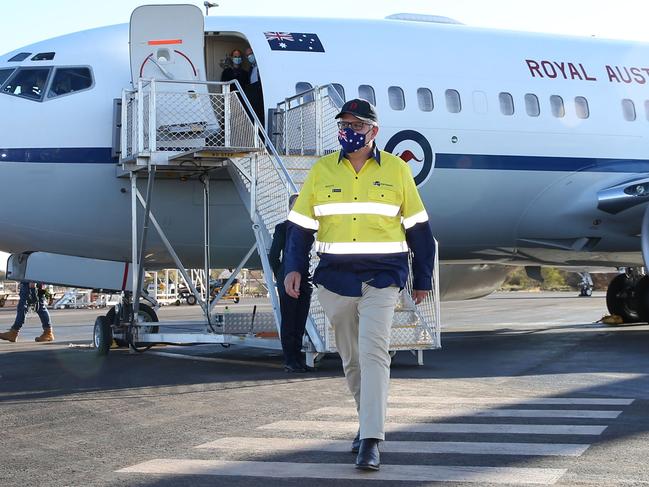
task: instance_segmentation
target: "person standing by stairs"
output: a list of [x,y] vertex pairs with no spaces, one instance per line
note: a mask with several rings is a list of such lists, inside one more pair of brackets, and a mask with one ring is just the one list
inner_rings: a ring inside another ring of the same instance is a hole
[[419,304],[431,289],[435,246],[427,214],[408,165],[401,159],[377,148],[375,140],[379,130],[377,113],[373,105],[362,99],[354,99],[345,103],[337,115],[339,131],[338,138],[343,150],[321,157],[311,168],[288,220],[285,266],[285,286],[287,294],[295,298],[301,294],[301,271],[308,263],[308,254],[317,232],[315,247],[321,259],[312,279],[317,288],[317,297],[334,329],[336,346],[341,357],[348,386],[355,399],[360,423],[359,431],[352,444],[352,451],[358,451],[355,467],[365,470],[380,470],[379,444],[384,438],[390,370],[389,345],[395,306],[401,289],[405,287],[409,272],[408,255],[413,252],[413,301]]
[[24,323],[27,310],[30,305],[34,306],[42,324],[43,332],[40,336],[35,338],[35,342],[47,342],[54,341],[54,337],[49,313],[47,309],[45,291],[43,285],[32,282],[22,281],[19,287],[19,301],[17,307],[16,317],[12,326],[7,332],[0,333],[0,339],[16,343],[17,337]]
[[[284,285],[284,268],[283,264],[287,222],[283,222],[276,225],[269,255],[269,259],[277,284],[280,302],[281,320],[281,341],[284,358],[284,367],[287,372],[308,372],[304,356],[301,350],[309,310],[312,291],[308,267],[303,272],[300,287],[300,295],[296,298],[287,295]],[[291,210],[298,196],[294,194],[289,197],[289,211]]]

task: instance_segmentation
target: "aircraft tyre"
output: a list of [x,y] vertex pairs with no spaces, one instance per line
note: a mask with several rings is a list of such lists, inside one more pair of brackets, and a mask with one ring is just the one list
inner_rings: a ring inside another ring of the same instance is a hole
[[106,316],[98,316],[95,321],[93,332],[93,344],[98,355],[103,356],[107,355],[110,349],[112,342],[112,332],[111,325]]
[[606,302],[609,313],[620,316],[626,324],[640,321],[640,316],[638,306],[638,302],[635,291],[633,281],[624,274],[620,274],[611,281],[608,287],[606,295]]
[[645,322],[649,322],[649,275],[645,275],[637,282],[635,290],[635,294],[638,305],[638,309],[639,317],[640,321]]
[[[159,320],[153,308],[143,303],[140,303],[138,314],[143,322],[158,322]],[[111,325],[117,325],[115,312],[115,308],[113,305],[106,314],[106,318]],[[121,348],[127,348],[128,344],[127,340],[119,338],[114,338],[116,345]],[[152,326],[144,329],[149,333],[158,333],[160,327],[156,326]]]

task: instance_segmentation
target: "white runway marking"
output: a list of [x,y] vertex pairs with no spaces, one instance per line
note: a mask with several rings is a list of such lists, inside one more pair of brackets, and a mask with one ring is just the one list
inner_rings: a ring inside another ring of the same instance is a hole
[[[598,436],[608,427],[604,425],[540,425],[518,424],[481,424],[459,423],[386,423],[386,433],[406,432],[411,433],[467,433],[490,434],[527,434],[550,435],[583,435]],[[260,429],[287,432],[295,431],[306,432],[334,432],[351,434],[352,436],[357,432],[358,424],[348,422],[326,421],[287,421],[276,422],[258,427]]]
[[[634,399],[583,398],[498,398],[478,397],[474,398],[466,397],[447,397],[421,396],[414,394],[406,397],[402,395],[389,397],[389,402],[396,404],[423,404],[432,406],[435,405],[469,404],[490,405],[581,405],[606,406],[623,406],[632,404]],[[349,402],[353,402],[352,398]]]
[[[579,456],[587,450],[589,444],[515,443],[477,442],[440,442],[418,441],[386,441],[381,443],[380,448],[382,452],[420,454],[435,454],[446,453],[492,455],[551,456]],[[222,449],[231,451],[236,450],[264,453],[306,451],[343,452],[350,452],[351,441],[345,440],[278,438],[227,437],[201,445],[195,448],[206,449]]]
[[[507,417],[530,418],[577,418],[600,419],[616,419],[622,411],[573,410],[537,410],[515,409],[462,409],[442,410],[423,408],[399,408],[389,407],[388,412],[388,420],[403,417],[445,417]],[[321,415],[351,417],[358,417],[355,408],[335,407],[325,407],[306,413],[310,415]]]
[[567,471],[563,469],[495,467],[450,466],[398,465],[382,465],[379,472],[361,472],[349,464],[337,464],[237,461],[172,459],[155,459],[117,471],[121,473],[130,473],[172,475],[203,475],[249,477],[295,478],[340,479],[388,481],[411,481],[430,482],[434,481],[457,482],[528,484],[552,485]]

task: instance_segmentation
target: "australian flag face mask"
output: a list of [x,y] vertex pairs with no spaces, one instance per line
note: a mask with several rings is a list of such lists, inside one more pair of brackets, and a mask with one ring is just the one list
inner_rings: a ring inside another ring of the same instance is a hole
[[356,132],[351,128],[349,127],[344,129],[340,129],[338,133],[338,139],[343,151],[346,153],[352,153],[362,148],[366,145],[366,134],[361,134]]

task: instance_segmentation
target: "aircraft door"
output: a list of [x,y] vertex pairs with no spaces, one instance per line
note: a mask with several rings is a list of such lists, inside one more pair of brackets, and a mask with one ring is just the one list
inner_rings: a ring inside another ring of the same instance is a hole
[[[193,5],[147,5],[136,8],[132,13],[130,23],[130,56],[133,87],[137,89],[139,80],[156,80],[155,95],[156,150],[186,150],[215,144],[214,140],[221,131],[218,116],[213,109],[207,84],[185,82],[206,82],[206,73],[204,55],[204,19],[201,10]],[[208,138],[212,140],[211,144],[207,143]]]
[[193,5],[147,5],[136,8],[132,13],[130,23],[130,56],[132,81],[135,88],[140,78],[163,80],[196,80],[205,81],[204,44],[204,18],[201,10]]

